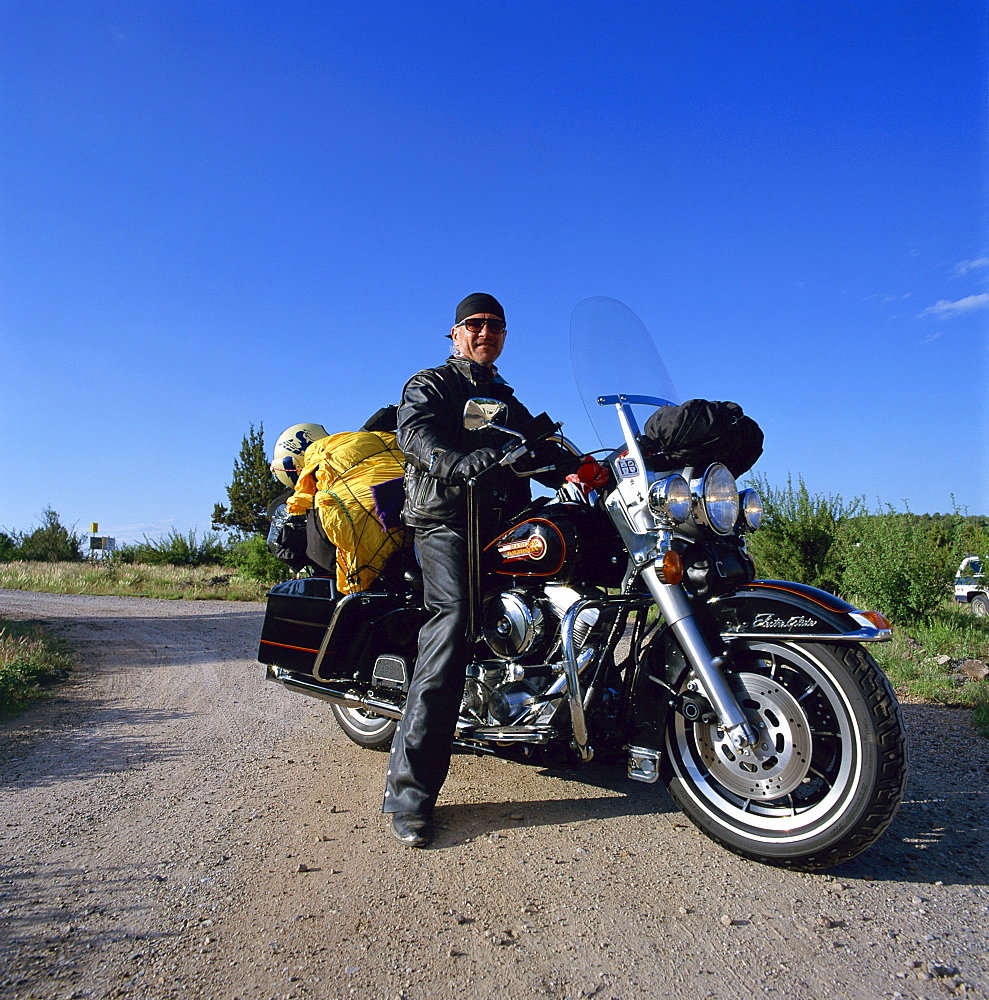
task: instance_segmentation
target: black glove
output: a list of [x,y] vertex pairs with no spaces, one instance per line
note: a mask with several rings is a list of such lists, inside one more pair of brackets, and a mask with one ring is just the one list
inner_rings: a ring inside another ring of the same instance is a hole
[[453,475],[466,481],[472,480],[488,470],[499,464],[503,455],[502,451],[492,448],[480,448],[466,455],[454,468]]
[[435,452],[428,470],[430,475],[446,483],[462,482],[472,479],[498,464],[503,454],[499,449],[485,447],[466,454],[452,450]]

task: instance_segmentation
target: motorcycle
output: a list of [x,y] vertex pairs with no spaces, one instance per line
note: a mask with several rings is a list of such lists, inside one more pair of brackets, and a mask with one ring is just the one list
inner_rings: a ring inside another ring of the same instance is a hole
[[[813,871],[851,859],[880,837],[898,809],[907,776],[902,716],[892,686],[866,648],[892,637],[888,620],[799,582],[758,579],[744,540],[761,523],[762,505],[756,490],[739,488],[731,471],[719,460],[669,468],[669,458],[639,427],[643,406],[651,413],[676,405],[677,394],[654,345],[638,317],[616,300],[595,297],[578,305],[571,324],[572,364],[590,420],[605,447],[594,485],[571,476],[552,498],[541,498],[495,539],[474,537],[471,556],[474,655],[468,667],[455,744],[462,749],[538,763],[622,758],[632,781],[664,784],[680,809],[706,835],[737,855],[773,865]],[[386,750],[395,731],[415,661],[418,629],[426,619],[415,565],[406,549],[368,590],[337,598],[327,580],[296,580],[271,590],[258,658],[271,678],[292,691],[326,700],[345,735],[364,748]],[[467,429],[498,427],[501,403],[479,397],[468,402],[463,421]],[[532,452],[532,441],[505,429],[507,465]],[[539,435],[578,456],[585,455],[551,423]]]

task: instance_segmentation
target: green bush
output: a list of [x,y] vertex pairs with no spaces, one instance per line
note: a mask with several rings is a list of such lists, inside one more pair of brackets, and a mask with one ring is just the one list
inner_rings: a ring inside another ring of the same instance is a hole
[[266,584],[274,584],[290,578],[291,571],[287,565],[268,551],[265,539],[258,535],[252,535],[231,545],[225,556],[225,564],[236,569],[243,574]]
[[785,489],[772,488],[763,478],[756,476],[751,480],[763,499],[765,514],[763,527],[750,538],[748,548],[754,559],[760,576],[804,583],[834,593],[839,593],[842,571],[836,546],[843,524],[862,510],[862,501],[857,498],[849,501],[837,496],[811,495],[801,477],[795,487],[789,477]]
[[951,530],[939,522],[927,522],[909,513],[900,513],[888,508],[877,515],[856,518],[845,526],[841,547],[844,565],[841,581],[843,593],[900,623],[926,620],[941,606],[958,559],[951,544]]
[[145,538],[143,542],[125,545],[118,548],[111,557],[114,561],[129,564],[192,566],[223,564],[227,553],[227,547],[217,534],[207,532],[202,539],[197,539],[196,532],[192,529],[186,536],[173,529],[165,536],[156,540]]
[[989,529],[985,525],[971,518],[959,519],[959,523],[953,541],[954,552],[958,563],[967,555],[979,555],[985,560],[989,560]]
[[763,497],[765,512],[764,526],[749,539],[748,546],[761,576],[803,582],[865,605],[902,624],[926,621],[950,591],[950,580],[963,555],[975,553],[989,557],[989,519],[953,514],[917,515],[887,507],[873,514],[866,511],[861,497],[846,502],[843,498],[810,493],[801,477],[795,486],[789,477],[785,488],[777,489],[758,476],[752,481]]
[[43,511],[42,524],[34,530],[20,537],[17,543],[15,559],[52,562],[63,561],[77,561],[83,558],[82,538],[62,525],[56,512],[50,507]]

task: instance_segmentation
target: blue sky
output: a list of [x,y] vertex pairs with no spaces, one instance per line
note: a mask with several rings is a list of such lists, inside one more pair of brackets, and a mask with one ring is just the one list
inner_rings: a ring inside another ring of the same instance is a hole
[[650,329],[683,396],[737,400],[766,430],[766,452],[755,469],[777,485],[802,475],[810,490],[942,513],[955,505],[989,515],[987,432],[989,261],[986,205],[987,3],[962,1],[588,0],[341,2],[4,0],[0,5],[0,339],[6,374],[0,394],[0,528],[29,529],[50,505],[69,523],[131,540],[208,527],[249,424],[263,424],[269,446],[288,425],[312,420],[333,431],[357,428],[378,406],[397,399],[410,373],[443,360],[455,302],[472,290],[492,291],[505,305],[510,329],[500,367],[532,410],[547,409],[576,441],[596,446],[573,390],[566,348],[570,313],[581,298],[605,294],[627,303]]

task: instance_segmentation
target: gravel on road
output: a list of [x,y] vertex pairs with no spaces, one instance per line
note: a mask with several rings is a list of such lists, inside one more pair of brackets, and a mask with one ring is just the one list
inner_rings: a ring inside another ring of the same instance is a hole
[[989,742],[972,730],[968,712],[930,705],[904,705],[911,747],[911,775],[904,804],[884,838],[858,858],[823,874],[790,873],[737,858],[696,832],[661,789],[629,782],[620,763],[555,771],[457,754],[437,812],[438,836],[430,850],[406,849],[388,837],[380,805],[386,755],[359,749],[339,732],[326,705],[266,682],[255,658],[263,605],[0,592],[0,616],[41,620],[63,633],[80,653],[81,667],[52,697],[0,728],[0,993],[7,1000],[74,1000],[124,997],[229,1000],[485,1000],[678,997],[682,1000],[749,1000],[754,997],[846,998],[989,996]]

